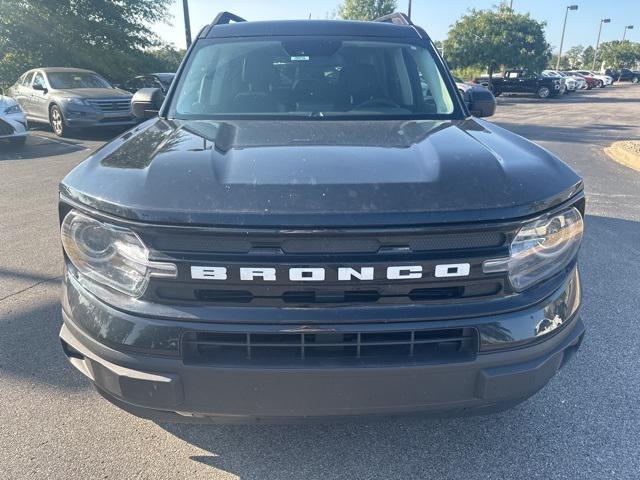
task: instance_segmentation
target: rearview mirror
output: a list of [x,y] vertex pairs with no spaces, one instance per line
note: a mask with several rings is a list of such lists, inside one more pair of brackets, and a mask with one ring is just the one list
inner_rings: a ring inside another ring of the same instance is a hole
[[495,97],[488,89],[480,86],[474,86],[466,91],[464,95],[464,100],[468,107],[471,114],[477,117],[488,117],[494,115],[497,104]]
[[161,107],[163,100],[163,98],[161,90],[157,88],[144,88],[137,91],[133,96],[131,102],[132,112],[135,117],[142,119],[148,119],[157,116]]

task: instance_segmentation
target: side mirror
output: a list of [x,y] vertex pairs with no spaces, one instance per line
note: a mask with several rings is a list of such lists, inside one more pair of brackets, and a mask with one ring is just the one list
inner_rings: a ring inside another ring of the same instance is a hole
[[45,92],[46,94],[47,90],[45,86],[38,84],[36,84],[32,86],[33,90]]
[[495,98],[491,91],[486,88],[478,86],[474,86],[466,91],[464,95],[464,100],[468,107],[472,115],[479,117],[488,117],[494,115],[497,105],[496,99]]
[[163,96],[161,90],[157,88],[144,88],[137,91],[133,96],[131,101],[132,111],[133,115],[137,118],[144,119],[154,118],[159,112],[163,101]]

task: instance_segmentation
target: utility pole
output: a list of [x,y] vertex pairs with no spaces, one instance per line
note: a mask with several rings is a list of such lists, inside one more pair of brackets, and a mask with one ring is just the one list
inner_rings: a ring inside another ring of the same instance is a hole
[[412,0],[408,0],[408,11],[407,15],[409,19],[411,19],[412,11]]
[[188,0],[183,0],[183,5],[184,19],[185,29],[186,43],[187,49],[190,47],[192,42],[191,31],[189,12]]
[[512,12],[513,12],[513,0],[510,0],[510,7],[509,7]]
[[566,7],[566,9],[563,27],[560,46],[558,56],[556,67],[556,70],[559,70],[562,53],[563,44],[566,26],[567,21],[568,13],[571,10],[576,10],[578,9],[578,5],[571,5]]
[[635,27],[632,25],[627,25],[629,26],[625,26],[623,35],[622,40],[622,42],[624,42],[626,37],[626,31],[629,30],[633,29]]
[[602,27],[603,23],[611,23],[611,18],[601,19],[600,24],[599,31],[596,45],[592,67],[592,71],[594,71],[599,47],[599,42],[600,40]]

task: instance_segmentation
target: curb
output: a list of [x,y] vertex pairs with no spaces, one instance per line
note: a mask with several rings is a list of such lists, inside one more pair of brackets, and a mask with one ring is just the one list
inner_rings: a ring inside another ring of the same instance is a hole
[[640,154],[632,152],[623,147],[626,142],[621,141],[615,142],[609,147],[604,147],[604,152],[613,160],[627,167],[640,171]]

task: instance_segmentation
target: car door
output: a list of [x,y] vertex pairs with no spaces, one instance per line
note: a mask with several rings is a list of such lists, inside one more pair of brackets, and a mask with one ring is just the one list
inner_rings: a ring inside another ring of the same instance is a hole
[[17,81],[12,90],[12,96],[18,103],[24,111],[28,114],[28,110],[29,102],[31,94],[31,81],[35,72],[31,71],[26,73]]
[[520,91],[519,71],[506,71],[503,79],[503,83],[506,87],[506,91],[516,93]]
[[41,71],[36,71],[32,81],[29,113],[31,117],[42,119],[48,119],[48,88],[44,73]]
[[520,86],[521,92],[529,93],[533,93],[537,91],[538,81],[538,76],[532,72],[528,71],[523,71],[520,75]]

